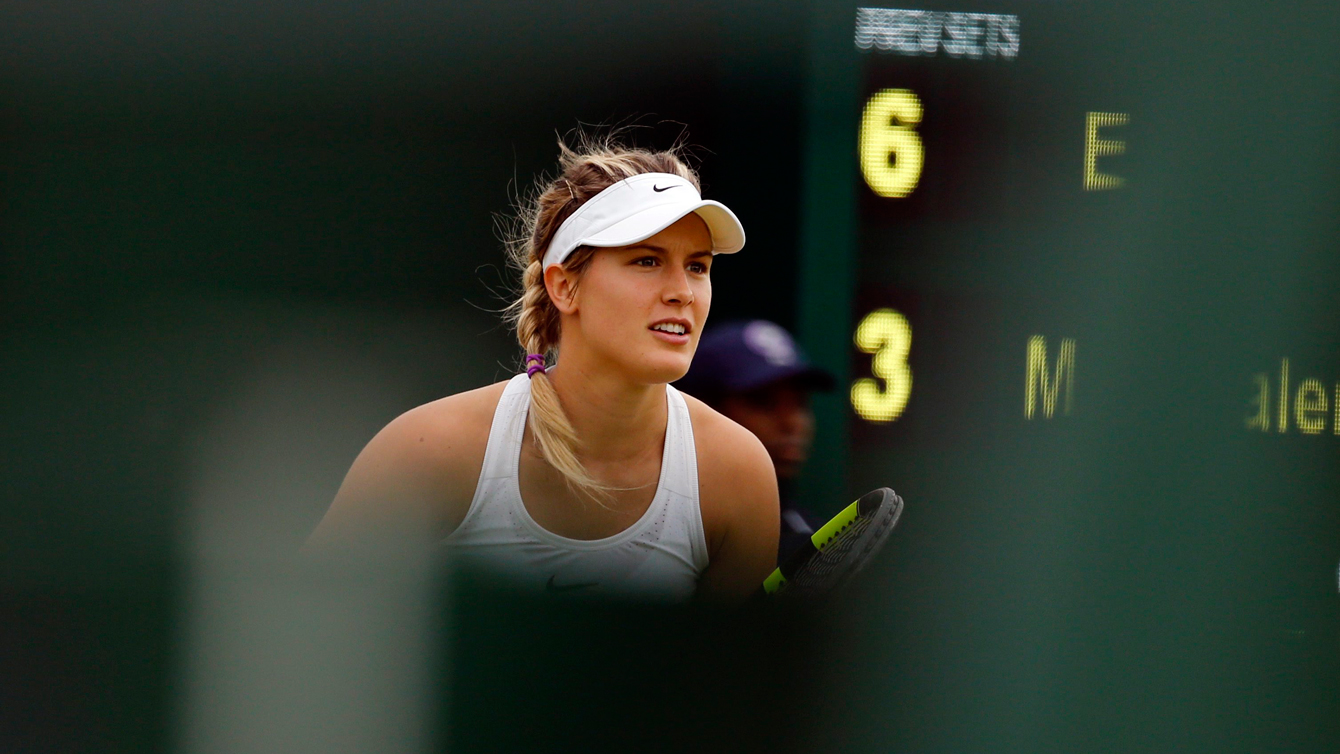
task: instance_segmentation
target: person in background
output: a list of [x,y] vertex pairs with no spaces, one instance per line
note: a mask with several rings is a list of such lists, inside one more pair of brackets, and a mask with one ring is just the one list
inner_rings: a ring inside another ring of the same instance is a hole
[[766,320],[732,321],[705,329],[690,370],[675,386],[699,399],[752,432],[760,440],[771,457],[778,477],[781,507],[779,561],[786,557],[823,522],[794,499],[793,483],[808,458],[814,434],[814,418],[810,397],[815,390],[832,391],[836,379],[829,373],[811,364],[785,328]]

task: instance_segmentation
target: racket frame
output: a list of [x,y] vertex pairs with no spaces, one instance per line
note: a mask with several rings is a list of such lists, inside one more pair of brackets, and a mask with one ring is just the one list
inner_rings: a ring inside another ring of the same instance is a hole
[[[878,488],[858,498],[811,535],[809,542],[813,547],[804,547],[777,567],[763,582],[763,591],[767,594],[774,594],[784,589],[790,576],[794,574],[812,558],[826,549],[841,532],[864,516],[873,516],[885,505],[892,506],[891,520],[887,525],[888,530],[893,529],[902,513],[903,500],[889,488]],[[887,532],[879,537],[880,541],[887,536]]]

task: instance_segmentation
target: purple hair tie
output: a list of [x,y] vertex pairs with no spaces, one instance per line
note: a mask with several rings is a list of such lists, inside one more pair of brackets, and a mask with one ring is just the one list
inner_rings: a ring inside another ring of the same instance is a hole
[[526,357],[525,364],[527,365],[526,374],[532,379],[536,372],[545,370],[545,357],[540,354],[530,354]]

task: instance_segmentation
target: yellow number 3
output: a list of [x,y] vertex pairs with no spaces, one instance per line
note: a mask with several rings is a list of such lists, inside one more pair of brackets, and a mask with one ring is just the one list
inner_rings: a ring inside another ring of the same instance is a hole
[[914,128],[922,119],[922,106],[916,94],[907,89],[886,89],[878,92],[869,99],[864,110],[858,141],[860,164],[865,181],[877,195],[892,198],[905,197],[917,186],[923,165],[923,148],[921,139]]
[[876,310],[867,315],[857,327],[854,338],[855,344],[862,352],[875,354],[872,360],[872,372],[884,381],[885,387],[881,389],[879,382],[871,378],[858,379],[851,386],[850,397],[853,407],[862,418],[874,422],[889,422],[901,415],[910,397],[912,386],[912,373],[907,361],[912,335],[912,329],[906,318],[897,311],[885,308]]

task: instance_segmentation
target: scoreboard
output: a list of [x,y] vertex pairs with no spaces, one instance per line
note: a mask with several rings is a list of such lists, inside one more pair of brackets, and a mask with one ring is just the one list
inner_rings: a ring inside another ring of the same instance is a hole
[[1038,0],[878,7],[830,4],[817,12],[811,38],[799,323],[802,339],[817,359],[841,376],[842,390],[818,400],[818,448],[802,488],[807,499],[841,502],[875,486],[891,486],[907,500],[907,511],[880,571],[866,590],[869,651],[883,658],[862,681],[873,722],[865,731],[898,751],[1043,750],[1335,751],[1340,736],[1340,232],[1340,8],[1317,2],[1195,4]]

